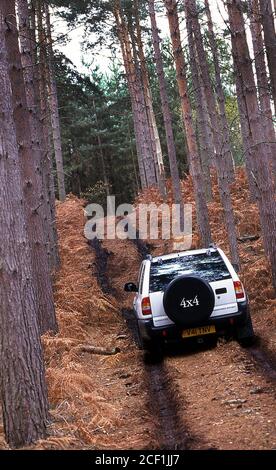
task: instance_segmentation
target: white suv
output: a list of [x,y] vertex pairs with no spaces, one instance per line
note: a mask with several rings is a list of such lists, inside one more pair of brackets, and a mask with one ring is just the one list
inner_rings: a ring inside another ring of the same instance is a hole
[[125,284],[125,292],[136,292],[133,305],[136,319],[140,346],[147,350],[152,350],[166,342],[196,337],[200,342],[209,335],[215,338],[230,331],[242,345],[249,345],[253,343],[254,335],[249,309],[248,300],[242,284],[234,268],[222,250],[212,245],[207,249],[194,250],[170,254],[153,258],[150,256],[142,262],[139,274],[138,285],[131,283]]

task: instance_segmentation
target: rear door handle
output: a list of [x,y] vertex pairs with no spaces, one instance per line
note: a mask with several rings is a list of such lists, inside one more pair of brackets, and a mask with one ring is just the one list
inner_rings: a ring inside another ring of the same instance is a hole
[[218,296],[219,295],[222,294],[227,293],[227,289],[225,288],[218,288],[220,289],[216,289],[215,292]]

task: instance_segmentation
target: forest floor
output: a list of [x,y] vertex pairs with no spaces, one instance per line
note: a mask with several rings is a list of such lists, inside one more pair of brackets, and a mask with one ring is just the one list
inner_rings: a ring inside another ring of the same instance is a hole
[[[138,350],[133,333],[130,313],[132,296],[123,291],[124,282],[136,280],[142,257],[140,247],[131,240],[107,240],[89,245],[83,235],[83,201],[70,195],[64,204],[58,204],[58,226],[62,266],[56,280],[56,303],[60,332],[54,337],[47,335],[43,338],[52,421],[49,427],[49,438],[35,444],[34,449],[272,449],[276,447],[275,417],[275,363],[276,341],[275,316],[276,304],[268,268],[263,252],[261,239],[244,241],[243,237],[250,235],[261,235],[256,206],[250,202],[244,174],[241,169],[233,186],[233,203],[237,222],[242,269],[241,275],[250,297],[253,321],[259,340],[258,345],[244,350],[234,341],[220,341],[216,348],[208,349],[197,346],[193,348],[183,347],[168,351],[161,363],[146,362],[142,352]],[[221,207],[218,201],[218,192],[215,184],[214,202],[209,203],[212,231],[216,243],[228,252]],[[152,255],[171,251],[171,246],[161,241],[147,240]],[[191,179],[182,184],[185,201],[193,204]],[[157,192],[147,191],[136,202],[158,201]],[[0,448],[8,448],[3,437],[3,430],[0,422]],[[198,241],[196,230],[193,239],[196,248]]]

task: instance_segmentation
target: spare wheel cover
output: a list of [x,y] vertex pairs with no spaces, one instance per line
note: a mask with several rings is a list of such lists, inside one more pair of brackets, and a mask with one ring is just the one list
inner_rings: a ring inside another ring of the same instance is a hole
[[188,327],[196,326],[204,323],[210,316],[214,308],[215,302],[215,297],[212,288],[208,282],[198,277],[194,276],[183,275],[176,278],[168,285],[164,294],[163,303],[166,314],[171,320],[177,324]]

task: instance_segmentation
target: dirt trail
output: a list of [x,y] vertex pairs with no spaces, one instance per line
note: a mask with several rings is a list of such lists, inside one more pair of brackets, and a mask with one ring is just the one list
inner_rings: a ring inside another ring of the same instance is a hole
[[[43,336],[51,413],[48,439],[38,442],[32,449],[255,449],[267,449],[276,448],[274,394],[275,370],[265,354],[258,347],[245,352],[235,342],[221,343],[215,350],[194,349],[168,350],[164,361],[158,364],[145,364],[143,354],[136,345],[129,325],[133,316],[129,314],[133,297],[123,291],[124,282],[136,280],[144,248],[128,240],[107,240],[90,248],[83,234],[83,202],[71,195],[65,203],[58,206],[58,225],[62,265],[56,281],[56,305],[60,331],[58,336]],[[82,351],[83,344],[109,350],[116,348],[119,352],[113,355],[100,355]],[[3,434],[3,426],[0,421],[0,449],[7,449]],[[253,310],[258,308],[258,302],[254,300]],[[265,320],[270,328],[270,320],[268,315]],[[155,249],[161,251],[161,243]]]
[[[143,379],[148,387],[149,399],[152,403],[152,412],[156,414],[160,431],[159,448],[173,448],[208,449],[270,449],[276,447],[275,412],[275,380],[274,370],[266,355],[257,348],[251,350],[244,350],[235,342],[227,342],[221,341],[216,348],[208,350],[197,346],[193,349],[185,347],[167,351],[163,364],[148,367],[139,356],[139,366],[142,370]],[[126,240],[105,240],[103,244],[104,249],[111,253],[107,263],[107,271],[110,285],[116,289],[116,299],[123,309],[131,308],[132,298],[121,289],[126,281],[136,281],[141,258],[133,242]],[[171,423],[167,416],[173,416],[175,435],[170,434]],[[168,408],[168,395],[173,398],[173,410]],[[168,419],[168,435],[163,433]]]

